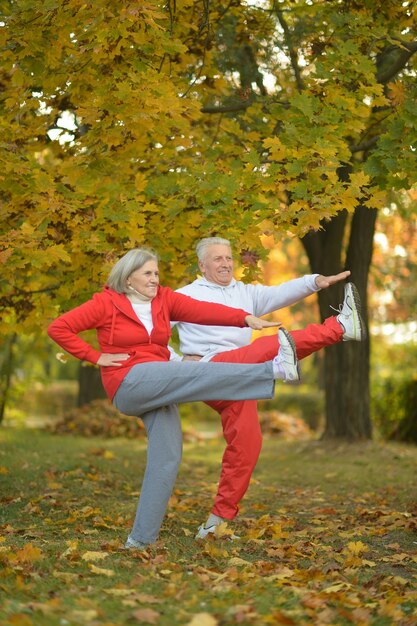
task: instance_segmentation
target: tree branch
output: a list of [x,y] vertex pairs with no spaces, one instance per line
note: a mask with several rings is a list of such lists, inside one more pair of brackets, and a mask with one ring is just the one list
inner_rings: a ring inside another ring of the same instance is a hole
[[201,108],[201,113],[216,114],[227,113],[234,112],[243,111],[247,109],[254,101],[250,100],[233,104],[221,106],[205,106]]
[[377,142],[379,138],[379,135],[377,135],[367,141],[365,141],[356,145],[350,146],[349,147],[350,152],[353,153],[359,152],[361,151],[365,151],[374,146]]
[[274,2],[277,16],[284,33],[284,37],[287,49],[288,49],[291,63],[294,73],[298,90],[300,92],[304,90],[304,85],[300,69],[298,63],[298,57],[296,52],[292,44],[292,36],[289,28],[280,9],[279,9]]
[[396,52],[396,57],[393,61],[392,65],[385,70],[381,69],[377,74],[378,83],[385,84],[397,75],[407,64],[409,60],[417,51],[417,41],[414,42],[401,42],[401,48],[398,47],[388,53],[389,56]]

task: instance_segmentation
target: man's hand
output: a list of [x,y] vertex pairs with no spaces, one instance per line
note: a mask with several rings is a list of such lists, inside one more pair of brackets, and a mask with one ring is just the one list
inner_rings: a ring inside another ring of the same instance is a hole
[[321,289],[326,288],[338,282],[345,280],[352,273],[349,271],[345,271],[336,275],[328,276],[318,275],[315,279],[316,285]]
[[124,353],[114,354],[107,353],[103,353],[98,360],[97,364],[104,367],[115,366],[121,366],[123,361],[125,361],[129,358],[129,354]]
[[265,328],[282,326],[282,322],[269,322],[252,315],[245,316],[245,321],[247,325],[254,330],[261,330]]

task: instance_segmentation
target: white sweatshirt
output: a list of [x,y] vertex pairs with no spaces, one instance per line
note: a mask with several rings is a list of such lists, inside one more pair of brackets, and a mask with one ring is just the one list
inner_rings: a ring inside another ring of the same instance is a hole
[[[177,290],[179,292],[199,300],[223,304],[235,308],[241,308],[258,317],[293,304],[318,291],[315,279],[318,274],[314,274],[288,281],[277,286],[268,286],[248,284],[233,279],[228,286],[222,286],[202,278]],[[183,355],[201,355],[204,361],[210,360],[215,354],[245,346],[251,342],[252,329],[244,328],[217,326],[205,326],[183,322],[177,324],[180,341],[180,349]]]

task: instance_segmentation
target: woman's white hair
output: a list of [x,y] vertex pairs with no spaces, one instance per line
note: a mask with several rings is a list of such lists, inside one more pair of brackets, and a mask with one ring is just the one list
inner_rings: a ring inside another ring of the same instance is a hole
[[211,245],[225,245],[231,248],[230,241],[224,238],[218,237],[207,237],[209,238],[204,238],[199,241],[196,246],[196,253],[199,261],[203,261],[208,249]]
[[135,248],[128,252],[116,262],[110,273],[107,284],[110,288],[119,293],[128,293],[127,284],[127,280],[132,273],[143,266],[147,262],[152,260],[158,262],[158,256],[152,249],[144,248]]

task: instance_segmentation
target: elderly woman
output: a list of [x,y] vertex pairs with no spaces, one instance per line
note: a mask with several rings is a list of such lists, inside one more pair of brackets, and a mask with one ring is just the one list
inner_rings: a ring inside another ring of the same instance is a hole
[[[279,349],[275,359],[257,364],[171,361],[167,345],[171,333],[170,320],[209,325],[248,327],[257,330],[279,324],[262,320],[242,310],[196,300],[159,285],[158,260],[154,251],[139,247],[127,253],[115,264],[103,291],[94,295],[92,299],[64,314],[51,323],[48,329],[49,336],[70,354],[100,366],[104,388],[115,407],[125,414],[142,417],[148,436],[148,450],[147,463],[134,524],[126,543],[126,548],[143,548],[157,539],[181,459],[182,439],[177,403],[204,400],[241,400],[273,397],[275,379],[299,380],[299,372],[294,342],[290,334],[279,328]],[[78,335],[81,331],[96,328],[100,351],[96,350]]]

